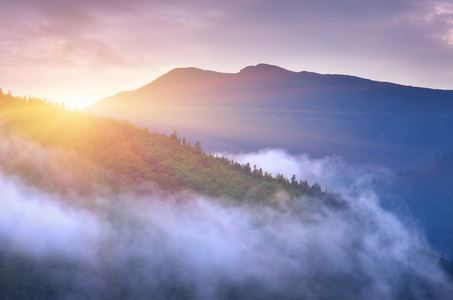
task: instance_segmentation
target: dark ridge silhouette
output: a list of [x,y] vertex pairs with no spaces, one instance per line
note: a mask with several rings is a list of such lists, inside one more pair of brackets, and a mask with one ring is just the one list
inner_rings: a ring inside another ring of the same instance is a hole
[[174,129],[191,139],[199,140],[210,151],[254,151],[267,147],[282,147],[294,153],[308,152],[316,156],[329,155],[339,155],[353,161],[375,163],[400,168],[415,165],[440,153],[453,149],[453,140],[445,138],[453,129],[453,91],[439,90],[406,86],[384,82],[379,82],[347,75],[325,75],[308,72],[292,72],[276,66],[260,64],[247,67],[234,74],[221,73],[193,68],[179,68],[171,71],[143,87],[133,91],[121,93],[102,100],[88,107],[86,111],[96,115],[127,119],[134,123],[169,133]]

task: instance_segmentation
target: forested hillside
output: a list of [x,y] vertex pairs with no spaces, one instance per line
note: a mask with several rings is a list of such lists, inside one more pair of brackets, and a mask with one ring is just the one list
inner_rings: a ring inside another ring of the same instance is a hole
[[170,191],[192,190],[209,196],[222,197],[239,200],[272,201],[273,195],[279,191],[286,191],[291,198],[306,195],[335,199],[333,195],[321,191],[321,187],[316,183],[310,186],[307,181],[297,180],[293,175],[290,181],[282,174],[269,174],[256,166],[252,166],[231,161],[224,157],[220,157],[204,152],[199,142],[192,143],[184,138],[179,137],[175,130],[170,137],[132,125],[127,120],[120,121],[110,118],[100,118],[78,111],[69,111],[62,105],[48,103],[40,99],[15,97],[1,93],[0,99],[1,132],[7,137],[19,136],[49,148],[64,150],[74,154],[78,158],[70,157],[62,158],[57,152],[52,160],[61,160],[66,171],[74,175],[67,185],[55,185],[50,178],[43,178],[32,169],[33,163],[22,163],[15,161],[6,161],[1,164],[5,172],[19,175],[26,181],[51,191],[56,188],[66,193],[74,190],[83,194],[93,192],[94,186],[115,190],[138,184],[155,183],[163,190]]

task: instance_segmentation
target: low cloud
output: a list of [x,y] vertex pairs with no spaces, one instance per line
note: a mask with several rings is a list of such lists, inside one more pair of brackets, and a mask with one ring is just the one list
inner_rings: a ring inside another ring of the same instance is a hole
[[[34,265],[42,269],[48,281],[58,287],[55,299],[150,299],[329,299],[336,298],[359,299],[399,299],[405,297],[413,299],[444,299],[453,292],[451,283],[438,265],[438,255],[430,249],[424,240],[409,230],[393,215],[381,209],[374,193],[364,189],[362,193],[348,193],[345,198],[347,205],[341,208],[332,208],[313,198],[301,198],[273,208],[254,204],[239,204],[225,200],[211,199],[189,192],[170,194],[148,187],[138,193],[133,190],[119,193],[96,193],[87,195],[47,192],[26,184],[13,176],[3,174],[0,178],[0,227],[2,263],[7,263],[10,256],[27,257]],[[347,165],[339,159],[314,160],[301,156],[292,159],[307,167],[313,167],[312,177],[332,182],[335,177],[335,169],[344,171]],[[77,204],[91,202],[90,206]]]
[[333,190],[340,193],[344,196],[351,194],[357,195],[358,193],[372,189],[373,182],[377,180],[390,179],[394,176],[393,172],[389,169],[381,166],[375,165],[352,164],[337,156],[328,156],[320,158],[313,158],[308,154],[292,155],[282,149],[264,149],[257,152],[236,154],[224,153],[220,153],[217,155],[227,157],[242,164],[249,162],[252,167],[256,164],[256,167],[275,176],[278,173],[282,174],[289,179],[294,174],[298,180],[307,180],[310,184],[319,183],[324,189]]

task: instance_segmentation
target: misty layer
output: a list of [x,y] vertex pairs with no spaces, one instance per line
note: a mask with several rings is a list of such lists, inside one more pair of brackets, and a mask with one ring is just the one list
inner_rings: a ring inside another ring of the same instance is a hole
[[272,174],[281,174],[289,178],[293,175],[300,179],[305,179],[310,183],[318,183],[326,189],[341,193],[343,196],[348,195],[356,197],[365,190],[373,189],[373,183],[377,180],[383,181],[394,180],[395,175],[393,171],[380,165],[370,164],[352,164],[337,156],[326,156],[319,158],[314,158],[307,154],[293,155],[280,148],[268,148],[256,152],[235,154],[231,153],[221,153],[221,154],[242,164],[247,162],[251,165],[259,166],[265,171]]
[[185,193],[164,196],[158,190],[89,196],[84,201],[93,201],[91,207],[75,205],[62,194],[47,193],[33,187],[27,187],[12,177],[3,175],[0,182],[1,277],[9,279],[2,281],[2,293],[14,292],[16,287],[22,289],[22,296],[30,291],[47,299],[290,299],[330,299],[334,298],[355,299],[444,299],[453,292],[450,282],[438,266],[438,257],[424,241],[406,229],[398,219],[381,209],[374,194],[365,190],[352,196],[346,196],[347,206],[335,208],[313,198],[303,198],[293,201],[281,200],[279,207],[237,204]]

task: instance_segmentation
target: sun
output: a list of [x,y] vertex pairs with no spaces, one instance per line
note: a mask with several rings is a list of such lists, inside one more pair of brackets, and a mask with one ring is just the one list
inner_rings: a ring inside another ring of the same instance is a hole
[[82,110],[94,103],[100,100],[109,96],[111,94],[107,91],[103,92],[99,91],[76,91],[72,90],[67,92],[54,93],[50,99],[51,102],[57,102],[65,105],[68,109],[73,110]]

